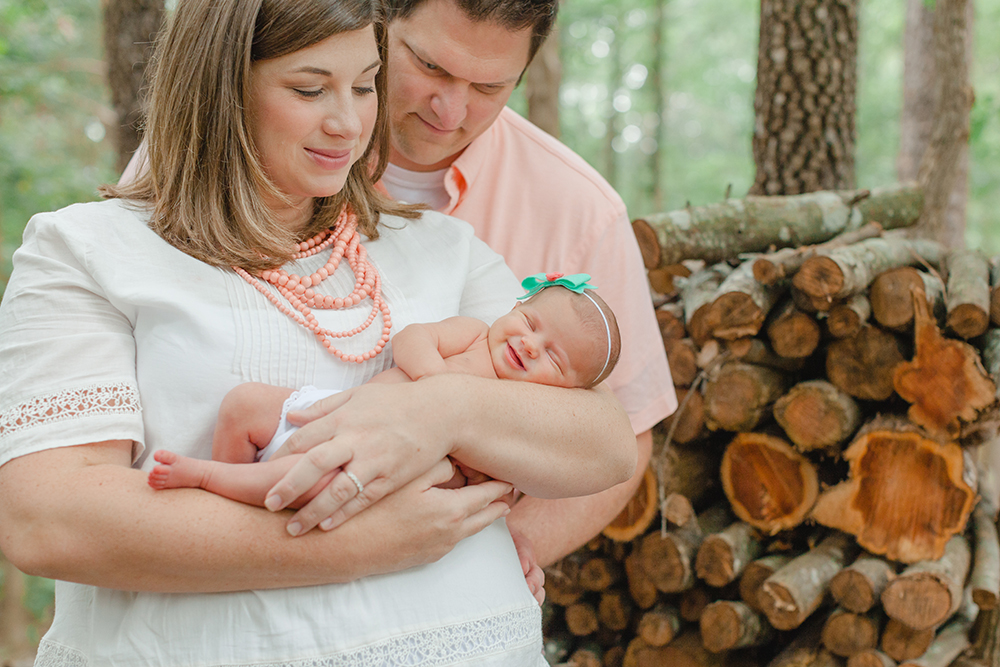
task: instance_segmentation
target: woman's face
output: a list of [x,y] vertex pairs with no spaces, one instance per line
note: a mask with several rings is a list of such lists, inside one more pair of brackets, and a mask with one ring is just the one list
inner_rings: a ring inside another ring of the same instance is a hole
[[253,65],[250,86],[249,122],[255,145],[267,174],[293,205],[274,203],[278,213],[290,225],[303,225],[311,215],[313,198],[335,195],[343,188],[351,166],[364,154],[372,133],[377,113],[375,77],[381,65],[372,25],[360,30],[337,34],[304,49],[276,58],[260,61]]

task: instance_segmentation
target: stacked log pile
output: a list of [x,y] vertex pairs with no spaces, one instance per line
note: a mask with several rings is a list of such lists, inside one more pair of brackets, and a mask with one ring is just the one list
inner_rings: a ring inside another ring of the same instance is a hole
[[[1000,444],[997,398],[1000,375],[1000,262],[885,230],[913,225],[921,207],[919,190],[905,184],[884,190],[752,198],[708,209],[689,210],[634,222],[657,301],[657,315],[680,400],[679,411],[654,429],[654,456],[639,491],[621,515],[587,546],[546,570],[546,656],[552,664],[613,667],[697,666],[942,667],[957,662],[998,667],[995,611],[1000,590],[996,473]],[[992,621],[971,652],[970,630]]]

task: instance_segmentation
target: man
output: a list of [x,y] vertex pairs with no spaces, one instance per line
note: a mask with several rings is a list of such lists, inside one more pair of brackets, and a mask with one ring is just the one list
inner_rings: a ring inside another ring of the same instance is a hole
[[[672,413],[677,403],[640,256],[623,201],[594,169],[569,149],[504,106],[555,21],[557,0],[389,0],[389,72],[388,101],[392,139],[390,163],[381,183],[393,197],[413,203],[420,202],[471,223],[479,237],[502,255],[519,279],[538,272],[588,273],[615,313],[623,336],[620,362],[607,381],[627,411],[638,440],[639,462],[633,479],[594,496],[556,500],[522,497],[506,520],[514,533],[527,538],[539,566],[548,566],[598,534],[624,507],[640,483],[652,449],[651,427]],[[122,179],[133,179],[141,149],[130,163]],[[523,539],[518,548],[525,557]]]
[[480,237],[505,258],[519,279],[540,271],[586,272],[616,313],[623,334],[622,360],[607,382],[627,410],[638,438],[639,464],[633,480],[593,496],[560,500],[521,499],[506,521],[532,542],[538,564],[544,567],[581,546],[605,527],[631,498],[651,455],[651,427],[676,409],[677,402],[653,310],[643,266],[623,201],[603,178],[572,151],[504,106],[554,22],[557,0],[389,0],[389,105],[392,134],[390,165],[381,182],[390,194],[401,200],[422,203],[471,223]]

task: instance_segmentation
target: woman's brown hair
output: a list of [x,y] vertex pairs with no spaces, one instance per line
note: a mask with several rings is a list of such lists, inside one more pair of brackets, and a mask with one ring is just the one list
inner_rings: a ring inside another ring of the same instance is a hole
[[[386,25],[380,0],[181,0],[166,29],[159,35],[153,60],[145,133],[148,154],[146,168],[132,183],[101,188],[103,195],[145,202],[153,208],[149,226],[168,242],[193,257],[215,266],[239,266],[248,270],[275,268],[290,260],[295,243],[332,226],[345,204],[358,216],[359,231],[374,239],[382,212],[409,218],[419,216],[419,207],[398,204],[375,188],[388,154],[388,117],[386,109]],[[280,225],[264,202],[284,198],[265,172],[255,150],[247,115],[252,64],[304,49],[336,34],[361,29],[373,25],[382,66],[374,81],[379,103],[372,139],[363,156],[353,166],[340,193],[315,200],[313,216],[307,228],[296,233]]]

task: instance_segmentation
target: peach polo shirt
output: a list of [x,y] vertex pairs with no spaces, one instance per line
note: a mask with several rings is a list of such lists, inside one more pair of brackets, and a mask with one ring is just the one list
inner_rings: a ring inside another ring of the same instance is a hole
[[449,169],[444,182],[451,202],[440,211],[471,223],[477,236],[503,256],[519,280],[537,272],[589,273],[602,296],[614,310],[622,335],[621,359],[607,382],[627,411],[635,433],[643,433],[677,409],[676,396],[652,303],[645,270],[624,202],[600,174],[573,151],[507,107],[486,132],[470,144]]

